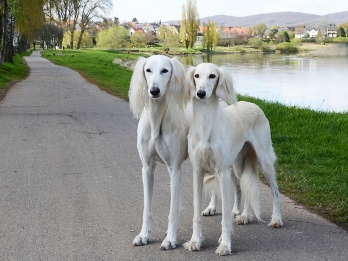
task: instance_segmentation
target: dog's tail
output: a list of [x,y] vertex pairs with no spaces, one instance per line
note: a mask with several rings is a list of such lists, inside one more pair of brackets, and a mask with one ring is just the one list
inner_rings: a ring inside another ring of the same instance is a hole
[[203,182],[204,186],[204,193],[210,196],[212,196],[212,192],[214,191],[218,197],[219,198],[221,199],[221,191],[220,186],[217,175],[215,173],[214,175],[210,175],[205,177]]
[[242,197],[244,200],[244,208],[248,213],[248,208],[251,207],[257,220],[260,222],[264,222],[260,216],[260,198],[259,181],[258,164],[258,160],[255,152],[253,149],[249,149],[244,159],[242,173],[240,179],[240,184],[242,193]]

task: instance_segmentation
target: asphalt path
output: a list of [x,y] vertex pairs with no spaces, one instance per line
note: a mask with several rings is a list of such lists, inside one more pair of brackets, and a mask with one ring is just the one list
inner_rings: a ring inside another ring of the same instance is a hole
[[[205,238],[201,252],[189,252],[182,247],[183,243],[190,239],[192,230],[192,179],[190,162],[186,161],[183,167],[182,207],[178,235],[179,246],[175,249],[167,251],[160,250],[160,245],[165,236],[170,198],[169,177],[165,167],[160,165],[156,170],[153,212],[153,230],[151,242],[145,246],[134,247],[131,243],[141,228],[143,199],[141,164],[136,147],[136,136],[137,120],[133,119],[127,102],[107,94],[85,80],[77,72],[53,64],[40,56],[39,51],[26,58],[31,70],[28,78],[14,85],[0,104],[0,260],[190,260],[348,260],[348,232],[305,209],[285,196],[280,196],[284,227],[279,229],[269,228],[267,224],[255,222],[244,226],[236,226],[232,241],[233,255],[221,258],[214,253],[221,230],[221,203],[219,202],[217,216],[203,218],[203,234]],[[261,196],[263,220],[271,220],[271,194],[269,188],[263,185]]]

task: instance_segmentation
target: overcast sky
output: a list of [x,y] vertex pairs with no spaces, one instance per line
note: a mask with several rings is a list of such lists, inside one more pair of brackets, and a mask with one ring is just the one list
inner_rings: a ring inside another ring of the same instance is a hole
[[[347,1],[343,0],[289,0],[287,1],[281,0],[209,0],[196,0],[197,7],[200,18],[217,15],[228,15],[240,17],[251,15],[274,12],[290,11],[307,13],[321,15],[337,12],[348,11]],[[182,5],[186,4],[186,0],[122,0],[113,0],[113,8],[107,17],[118,17],[121,22],[130,21],[135,17],[140,22],[152,22],[176,20],[180,20],[182,12]]]

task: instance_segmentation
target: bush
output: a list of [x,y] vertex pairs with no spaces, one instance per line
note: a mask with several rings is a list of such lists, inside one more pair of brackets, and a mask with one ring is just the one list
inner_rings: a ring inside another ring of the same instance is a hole
[[293,45],[292,43],[284,42],[282,43],[280,43],[275,46],[275,48],[277,51],[289,53],[289,52],[294,53],[298,52],[298,48]]
[[293,38],[289,41],[295,46],[298,46],[302,44],[302,43],[301,39],[297,38]]
[[337,38],[336,38],[332,41],[334,42],[343,43],[344,42],[348,42],[348,38],[346,37],[339,37]]

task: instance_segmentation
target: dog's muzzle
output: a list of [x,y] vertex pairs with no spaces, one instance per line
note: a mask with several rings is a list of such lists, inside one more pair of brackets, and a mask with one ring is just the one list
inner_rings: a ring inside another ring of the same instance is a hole
[[203,90],[198,90],[196,94],[197,94],[197,98],[198,97],[201,99],[205,98],[206,94],[207,93]]
[[160,89],[157,87],[151,87],[150,92],[153,97],[156,98],[158,97],[160,93]]

